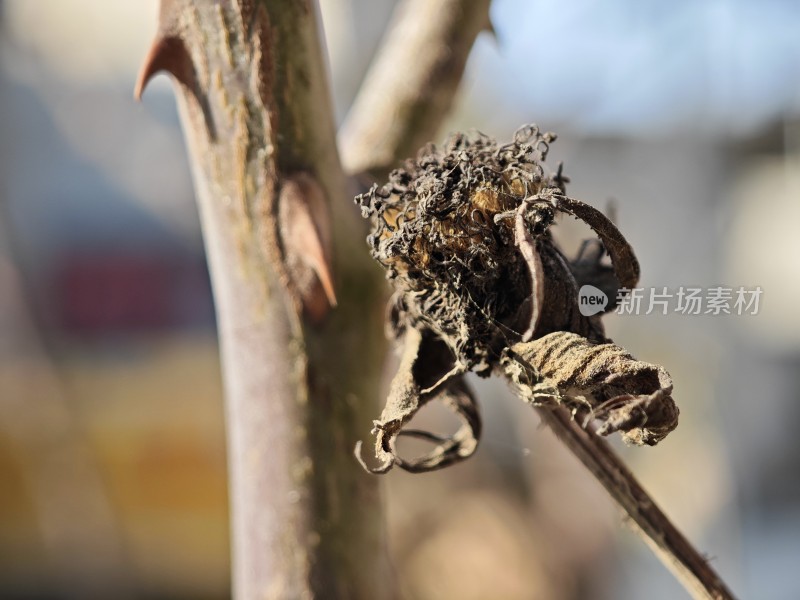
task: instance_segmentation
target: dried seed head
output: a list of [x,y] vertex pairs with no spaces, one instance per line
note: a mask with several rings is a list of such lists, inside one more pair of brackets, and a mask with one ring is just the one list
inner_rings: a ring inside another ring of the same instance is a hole
[[[579,284],[599,284],[610,297],[616,298],[618,289],[636,287],[640,268],[630,245],[611,221],[593,207],[565,195],[560,165],[554,176],[546,173],[542,165],[553,137],[531,126],[519,130],[510,144],[500,145],[484,135],[454,135],[441,150],[431,145],[390,175],[389,183],[356,197],[365,217],[372,217],[374,227],[369,239],[373,257],[382,264],[396,290],[389,315],[392,334],[403,337],[403,357],[380,420],[375,421],[376,455],[381,464],[371,471],[384,474],[395,465],[411,471],[433,470],[466,458],[476,450],[481,428],[477,406],[462,377],[468,369],[485,376],[495,368],[520,387],[522,396],[538,405],[546,401],[570,407],[576,417],[603,422],[598,434],[622,431],[627,442],[654,445],[676,426],[678,411],[671,397],[672,383],[667,372],[655,365],[639,362],[606,339],[599,315],[582,315],[577,303]],[[600,238],[574,261],[566,260],[548,230],[559,212],[570,214],[587,224]],[[422,406],[435,399],[441,400],[462,419],[463,427],[451,438],[404,428]],[[394,443],[400,435],[411,435],[438,443],[430,454],[410,461],[398,457]],[[611,260],[611,267],[600,263],[606,253]]]
[[[374,229],[369,238],[372,254],[387,270],[387,276],[397,290],[395,314],[400,326],[428,327],[449,345],[461,366],[488,374],[509,338],[526,329],[530,313],[531,282],[529,268],[515,244],[514,213],[526,199],[547,191],[562,194],[564,179],[558,174],[546,174],[543,164],[554,135],[540,132],[534,125],[519,129],[511,143],[500,145],[483,134],[454,134],[441,149],[429,144],[415,160],[392,172],[388,183],[356,198],[364,215],[373,217]],[[528,222],[534,235],[546,235],[555,211],[539,206]]]

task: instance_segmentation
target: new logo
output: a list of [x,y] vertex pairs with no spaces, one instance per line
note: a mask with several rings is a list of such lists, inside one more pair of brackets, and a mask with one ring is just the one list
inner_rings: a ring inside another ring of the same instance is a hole
[[603,291],[591,285],[586,284],[581,287],[578,294],[578,300],[579,310],[581,314],[588,317],[603,312],[608,304],[608,297]]

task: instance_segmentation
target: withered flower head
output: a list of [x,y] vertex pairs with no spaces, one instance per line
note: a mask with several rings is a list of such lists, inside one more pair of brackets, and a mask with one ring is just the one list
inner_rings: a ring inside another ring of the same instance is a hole
[[[531,126],[519,130],[510,144],[500,145],[484,135],[457,134],[449,139],[441,150],[431,145],[422,150],[417,159],[392,172],[388,183],[358,197],[364,216],[374,216],[375,229],[369,238],[373,256],[387,269],[387,276],[400,294],[398,305],[402,326],[423,323],[445,341],[465,367],[484,373],[491,368],[507,336],[526,329],[524,323],[530,312],[531,285],[529,268],[515,243],[514,213],[525,199],[547,191],[563,193],[563,181],[560,175],[547,174],[543,167],[549,144],[556,137]],[[543,234],[554,217],[552,209],[546,208],[535,215],[531,227]]]
[[[612,344],[592,346],[606,341],[599,316],[582,316],[577,305],[579,284],[591,283],[616,300],[618,288],[635,287],[640,269],[631,248],[612,222],[594,208],[566,196],[560,165],[554,174],[543,167],[553,135],[529,125],[517,131],[511,143],[501,145],[483,134],[454,134],[440,150],[431,144],[389,176],[389,182],[357,197],[364,216],[372,218],[374,228],[368,239],[373,257],[383,265],[395,290],[390,318],[395,336],[404,336],[405,354],[381,419],[376,422],[377,454],[384,464],[375,471],[384,472],[394,464],[413,471],[434,469],[467,457],[474,451],[481,430],[477,407],[462,377],[468,369],[487,376],[493,369],[504,370],[514,383],[536,389],[536,398],[554,398],[557,404],[574,404],[584,415],[602,407],[608,414],[603,431],[639,429],[629,440],[652,444],[665,435],[663,423],[658,434],[643,430],[644,397],[669,395],[672,383],[652,372],[641,392],[626,386],[604,387],[603,361],[592,363],[600,369],[584,378],[585,392],[573,398],[576,389],[566,372],[580,364],[586,353]],[[436,397],[447,403],[463,421],[462,429],[449,439],[401,428],[423,404]],[[558,248],[548,230],[558,212],[566,212],[586,222],[600,238],[586,243],[580,256],[571,263]],[[561,372],[524,359],[546,356],[542,346],[564,331],[576,335],[590,345],[568,344],[576,362],[563,361]],[[413,462],[399,458],[394,446],[397,435],[412,435],[439,443],[432,453]],[[637,414],[621,416],[619,411],[633,402],[619,400],[626,395],[637,399]],[[614,267],[600,261],[607,252]]]

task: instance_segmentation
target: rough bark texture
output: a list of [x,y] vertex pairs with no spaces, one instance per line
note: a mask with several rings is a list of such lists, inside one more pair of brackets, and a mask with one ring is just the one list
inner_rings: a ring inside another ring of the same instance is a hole
[[[141,74],[138,93],[153,73],[164,68],[173,75],[190,155],[214,290],[226,391],[232,519],[233,585],[236,598],[382,598],[388,593],[377,482],[365,476],[351,456],[351,447],[369,426],[365,421],[377,396],[376,375],[382,353],[379,278],[358,243],[342,235],[355,218],[339,164],[315,3],[293,0],[218,2],[209,0],[164,0],[158,35]],[[327,310],[323,282],[330,270],[330,237],[336,250],[337,282],[342,308],[319,325]],[[281,215],[310,215],[299,226],[299,239],[287,239],[279,224]],[[312,256],[295,256],[304,239],[318,242],[328,263]],[[331,209],[338,231],[329,231],[330,222],[320,209]],[[341,347],[360,353],[342,356]],[[359,253],[348,253],[355,242]],[[281,211],[281,202],[294,203]]]

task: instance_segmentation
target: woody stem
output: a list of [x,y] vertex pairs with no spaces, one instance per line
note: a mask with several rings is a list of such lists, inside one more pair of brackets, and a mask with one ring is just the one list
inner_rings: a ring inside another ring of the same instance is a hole
[[707,561],[676,527],[658,506],[608,444],[594,433],[579,426],[563,408],[552,408],[536,407],[541,419],[554,431],[557,436],[586,467],[630,518],[636,529],[653,550],[661,562],[668,568],[695,599],[732,600],[734,596],[725,583],[709,565]]

